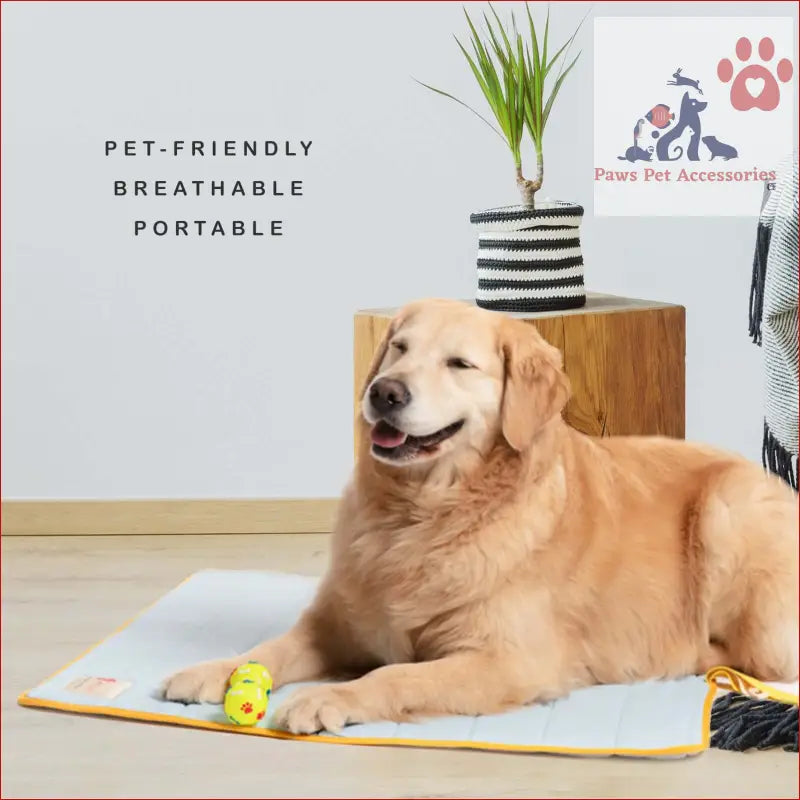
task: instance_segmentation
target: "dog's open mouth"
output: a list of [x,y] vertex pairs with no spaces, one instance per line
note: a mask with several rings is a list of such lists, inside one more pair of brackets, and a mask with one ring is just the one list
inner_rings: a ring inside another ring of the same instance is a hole
[[373,453],[382,457],[397,460],[407,460],[421,453],[430,455],[435,452],[440,444],[454,435],[462,428],[465,420],[460,420],[428,435],[422,436],[413,436],[405,433],[394,427],[385,421],[381,420],[372,427],[371,434],[372,447]]

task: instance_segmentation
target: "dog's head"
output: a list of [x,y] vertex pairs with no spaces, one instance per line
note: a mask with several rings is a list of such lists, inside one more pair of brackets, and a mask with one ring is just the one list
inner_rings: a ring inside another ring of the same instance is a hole
[[530,447],[539,429],[561,412],[569,396],[569,383],[561,368],[561,353],[544,341],[533,325],[456,301],[425,300],[404,307],[392,321],[374,357],[362,394],[362,415],[371,428],[371,455],[380,461],[397,466],[409,466],[446,458],[455,458],[474,451],[486,454],[502,435],[511,447],[520,452]]

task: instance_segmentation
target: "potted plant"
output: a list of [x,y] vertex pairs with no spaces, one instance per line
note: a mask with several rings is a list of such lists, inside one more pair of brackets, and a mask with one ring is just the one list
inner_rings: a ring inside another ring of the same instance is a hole
[[[569,50],[581,26],[552,56],[549,52],[549,8],[541,40],[526,2],[528,37],[519,32],[513,12],[510,26],[504,26],[493,7],[489,6],[494,22],[484,13],[487,38],[483,38],[464,9],[470,32],[472,54],[455,38],[492,112],[496,125],[467,104],[450,94],[427,84],[422,85],[465,106],[494,130],[511,152],[521,202],[516,205],[490,209],[472,214],[470,220],[478,230],[478,285],[476,300],[481,307],[511,311],[539,311],[579,307],[585,303],[580,233],[583,208],[577,204],[552,200],[535,201],[544,177],[543,137],[557,94],[581,53],[568,61]],[[524,177],[521,151],[526,132],[532,142],[536,157],[535,173],[532,178]]]

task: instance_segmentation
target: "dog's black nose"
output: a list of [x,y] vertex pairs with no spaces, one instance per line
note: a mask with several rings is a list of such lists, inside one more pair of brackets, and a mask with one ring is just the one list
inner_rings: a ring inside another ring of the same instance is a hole
[[397,411],[407,406],[411,399],[411,395],[406,385],[400,381],[386,378],[381,378],[372,384],[369,391],[369,400],[375,411],[382,415],[393,411]]

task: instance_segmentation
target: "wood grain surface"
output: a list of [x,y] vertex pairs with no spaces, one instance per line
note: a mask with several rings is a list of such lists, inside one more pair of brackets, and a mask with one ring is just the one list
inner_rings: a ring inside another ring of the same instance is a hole
[[166,534],[257,533],[306,533],[327,532],[331,530],[338,502],[337,498],[276,498],[272,499],[227,499],[62,501],[58,500],[5,500],[2,504],[2,535],[87,535]]

